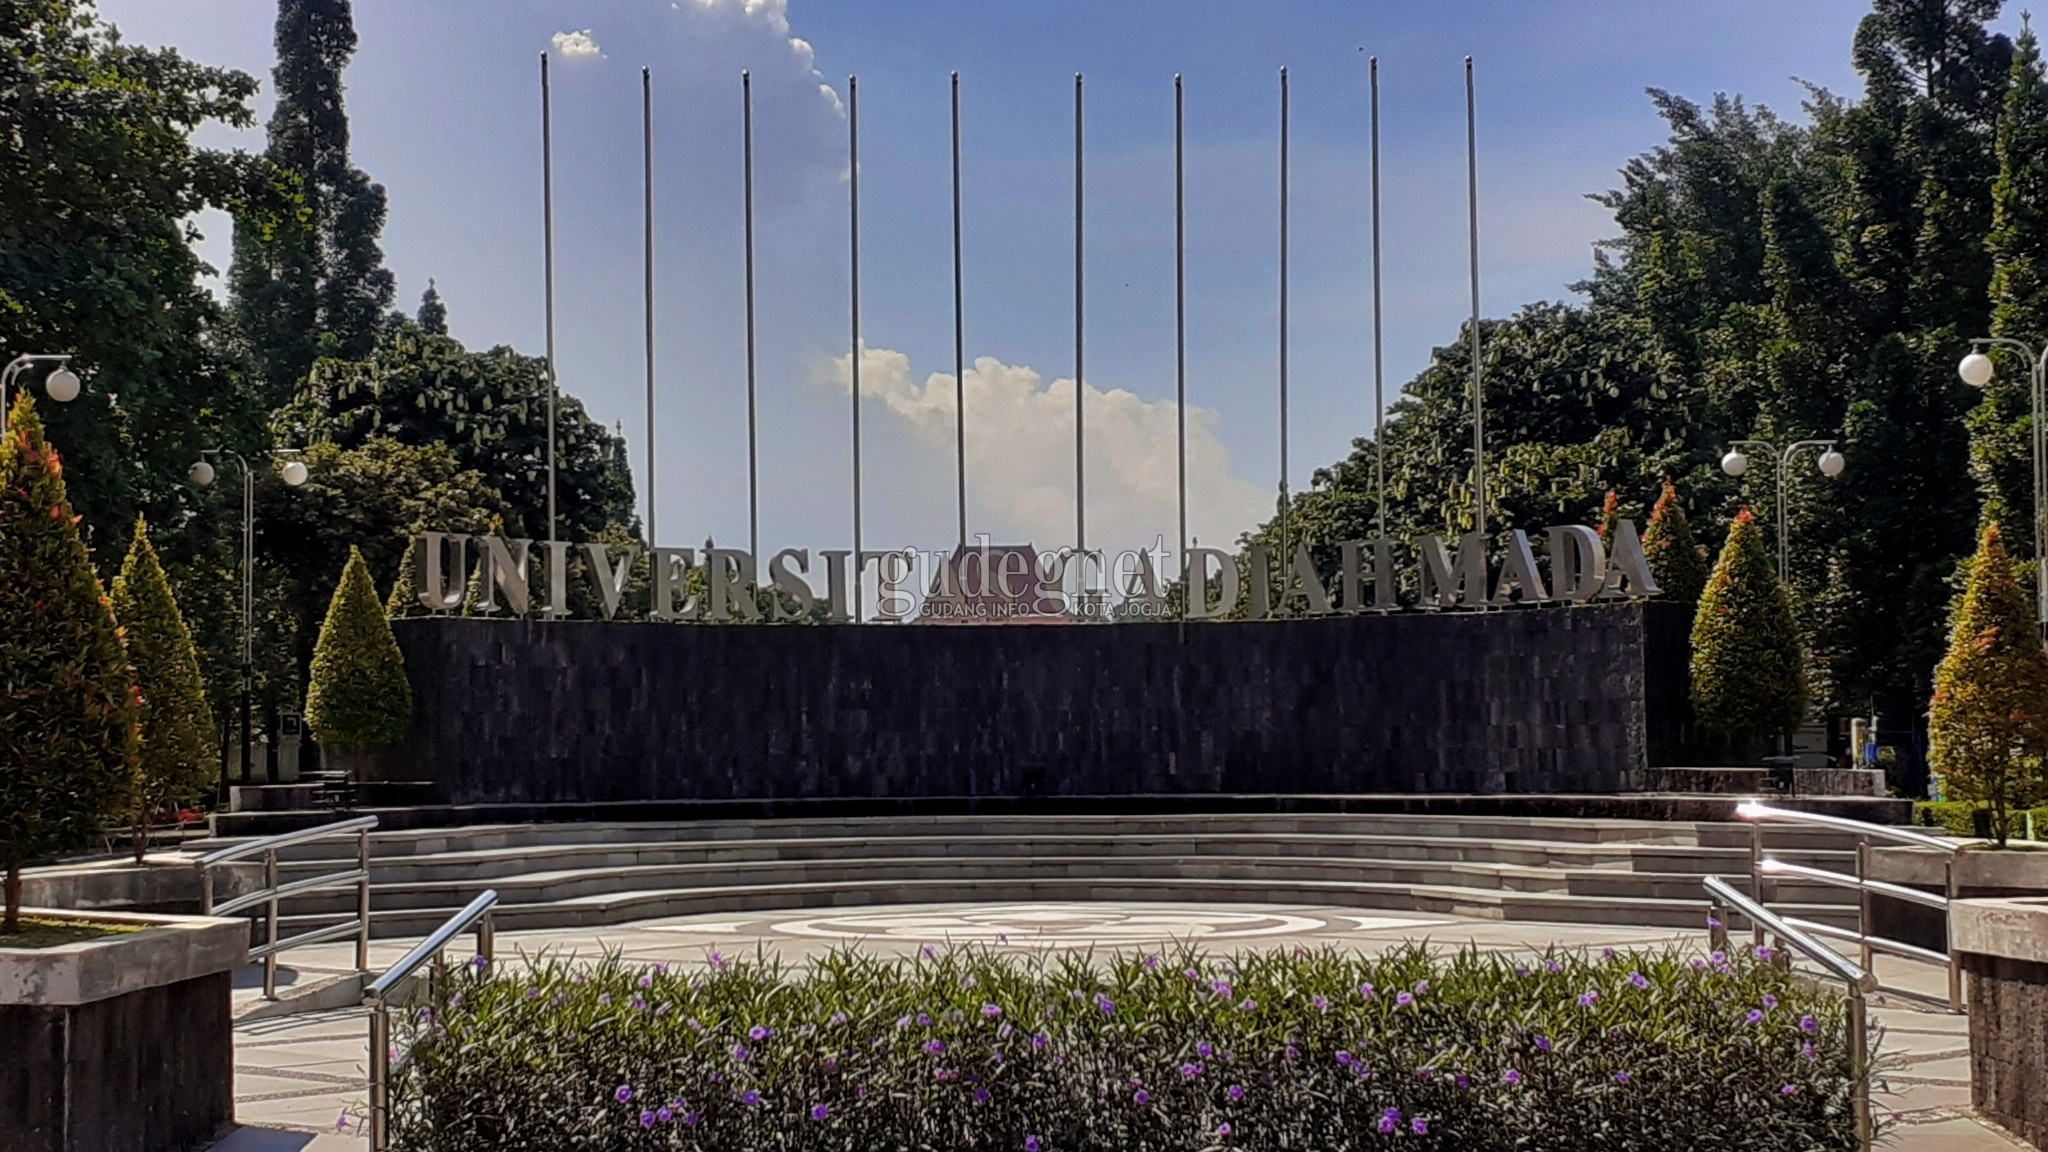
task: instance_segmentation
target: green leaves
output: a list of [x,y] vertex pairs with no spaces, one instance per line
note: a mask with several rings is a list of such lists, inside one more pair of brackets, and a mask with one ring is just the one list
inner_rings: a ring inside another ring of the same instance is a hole
[[412,696],[404,662],[360,552],[351,548],[348,563],[332,599],[315,648],[305,716],[316,740],[347,749],[363,749],[400,742],[409,735],[412,723]]
[[[165,574],[149,541],[147,523],[138,516],[131,547],[113,587],[112,607],[125,635],[140,702],[139,776],[135,809],[138,832],[166,805],[195,801],[214,780],[218,760],[213,716],[206,702],[198,652]],[[144,848],[138,835],[137,853]]]
[[1804,717],[1806,690],[1803,655],[1784,590],[1762,543],[1761,531],[1746,509],[1737,519],[1699,602],[1692,634],[1691,686],[1695,716],[1704,727],[1734,737],[1751,739],[1789,734]]

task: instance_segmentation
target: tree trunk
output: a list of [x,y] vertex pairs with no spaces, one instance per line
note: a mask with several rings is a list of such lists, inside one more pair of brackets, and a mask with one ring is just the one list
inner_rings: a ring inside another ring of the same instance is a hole
[[6,865],[4,884],[4,919],[0,919],[0,933],[15,933],[20,930],[19,919],[22,886],[19,860],[9,860]]

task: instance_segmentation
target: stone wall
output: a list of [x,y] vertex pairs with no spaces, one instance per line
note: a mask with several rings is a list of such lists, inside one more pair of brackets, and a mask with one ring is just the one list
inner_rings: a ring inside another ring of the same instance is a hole
[[1962,963],[1967,976],[1972,1068],[1972,1105],[2037,1148],[2048,1147],[2048,963],[1965,952]]
[[1644,605],[1613,603],[1484,613],[1420,613],[1260,623],[1033,626],[721,626],[435,618],[394,621],[416,696],[416,731],[401,760],[412,778],[434,781],[440,801],[461,804],[765,798],[1247,793],[1582,793],[1626,790],[1646,765]]

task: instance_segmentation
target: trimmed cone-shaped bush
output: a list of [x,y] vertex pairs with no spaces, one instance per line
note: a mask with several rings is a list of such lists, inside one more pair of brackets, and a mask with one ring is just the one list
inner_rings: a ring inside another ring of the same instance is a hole
[[2017,582],[1996,522],[1986,527],[1971,566],[1967,588],[1954,613],[1949,650],[1937,668],[1929,724],[1930,766],[1943,777],[1945,796],[1990,807],[1993,834],[2001,845],[2008,835],[2011,811],[2030,806],[2044,795],[2043,755],[2048,752],[2048,657],[2038,637],[2033,609]]
[[431,615],[430,610],[419,600],[415,569],[418,553],[418,538],[410,537],[400,562],[399,570],[385,604],[385,612],[388,618],[397,619]]
[[395,743],[407,737],[412,723],[412,695],[400,652],[360,551],[353,547],[316,642],[305,714],[313,735],[321,744],[357,750]]
[[1675,602],[1696,603],[1709,577],[1702,551],[1693,534],[1674,485],[1667,479],[1652,512],[1642,540],[1644,551],[1657,583],[1665,595]]
[[198,652],[148,535],[146,522],[138,516],[132,544],[113,588],[114,613],[126,637],[128,654],[140,700],[140,741],[134,818],[137,860],[146,852],[148,821],[166,806],[195,801],[215,778],[216,760],[214,720],[206,700]]
[[137,742],[136,703],[128,660],[109,600],[102,591],[67,498],[59,455],[47,442],[31,401],[25,394],[14,405],[6,437],[0,441],[0,863],[5,865],[5,911],[0,933],[19,930],[20,869],[30,859],[90,847],[108,824],[125,815],[134,799]]
[[1692,634],[1691,684],[1695,718],[1706,728],[1741,740],[1789,734],[1803,719],[1806,697],[1802,651],[1785,592],[1763,545],[1761,532],[1747,508],[1740,512],[1700,600]]

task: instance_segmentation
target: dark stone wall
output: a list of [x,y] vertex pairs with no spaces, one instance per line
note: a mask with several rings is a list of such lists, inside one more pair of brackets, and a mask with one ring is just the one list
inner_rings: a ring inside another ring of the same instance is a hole
[[209,1145],[233,1116],[232,973],[222,972],[77,1006],[55,1007],[0,1004],[0,1139],[0,1148],[12,1152],[180,1152]]
[[1429,613],[1257,623],[956,626],[728,626],[426,618],[393,622],[415,691],[417,720],[404,768],[450,803],[554,803],[692,799],[1236,793],[1614,792],[1628,788],[1645,764],[1644,606],[1619,603],[1473,614]]
[[1967,974],[1973,1106],[2035,1147],[2048,1147],[2048,965],[2020,960],[1965,953],[1962,964]]

